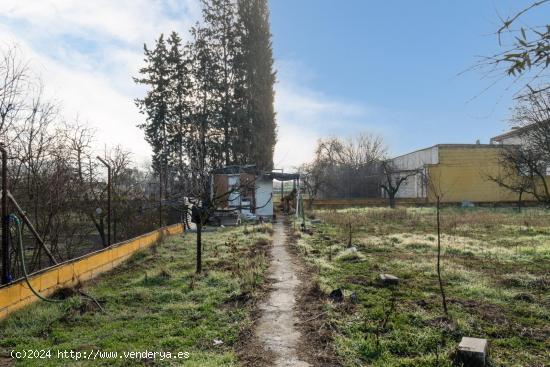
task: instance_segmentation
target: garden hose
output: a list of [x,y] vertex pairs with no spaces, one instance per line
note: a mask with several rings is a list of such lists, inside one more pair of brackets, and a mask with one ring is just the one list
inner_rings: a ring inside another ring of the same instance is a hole
[[21,221],[14,213],[10,214],[10,219],[14,221],[16,225],[17,230],[16,235],[17,233],[18,251],[20,256],[21,264],[25,280],[31,291],[40,299],[47,302],[60,302],[63,300],[51,299],[47,298],[38,293],[33,287],[30,282],[26,267],[24,256],[24,251],[21,230]]
[[[10,219],[14,221],[16,225],[17,229],[17,236],[18,248],[20,256],[21,263],[24,276],[26,282],[33,294],[43,301],[52,303],[63,302],[63,300],[59,299],[53,299],[42,296],[39,292],[34,289],[30,282],[26,267],[24,256],[24,250],[22,238],[21,227],[21,221],[14,213],[10,214]],[[105,309],[101,305],[95,298],[88,294],[80,290],[77,291],[82,297],[87,298],[95,303],[102,312],[106,313]]]

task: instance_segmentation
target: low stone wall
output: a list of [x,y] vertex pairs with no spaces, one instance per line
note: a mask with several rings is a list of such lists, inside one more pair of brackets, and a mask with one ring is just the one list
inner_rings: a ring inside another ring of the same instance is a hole
[[[360,207],[381,207],[388,206],[388,198],[353,198],[351,199],[315,199],[313,202],[313,208],[337,208]],[[426,199],[420,198],[396,198],[396,204],[400,206],[411,206],[426,205]],[[310,208],[310,199],[305,199],[306,208]]]
[[[133,254],[141,249],[147,248],[154,244],[165,235],[170,235],[182,233],[184,227],[180,224],[175,224],[140,236],[111,246],[75,259],[70,260],[42,270],[29,276],[30,284],[42,295],[47,296],[62,288],[73,286],[79,282],[86,281],[114,268],[126,260]],[[9,314],[25,306],[38,300],[23,278],[13,283],[0,287],[0,319],[4,318]]]

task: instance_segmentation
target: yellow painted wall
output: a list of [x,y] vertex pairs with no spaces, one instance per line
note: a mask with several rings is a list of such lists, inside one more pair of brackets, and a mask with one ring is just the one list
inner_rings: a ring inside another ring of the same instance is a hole
[[[45,296],[50,295],[57,290],[66,287],[91,279],[102,273],[110,270],[126,260],[134,253],[152,245],[164,235],[170,235],[182,233],[184,227],[180,224],[176,224],[143,235],[121,243],[115,244],[105,249],[57,265],[39,272],[30,276],[31,286]],[[38,300],[29,288],[26,280],[22,279],[11,284],[0,287],[0,319],[25,306]]]
[[[428,174],[431,182],[428,188],[428,197],[431,202],[435,201],[434,189],[442,192],[442,202],[459,202],[463,201],[480,202],[497,202],[516,201],[518,195],[489,180],[488,176],[497,177],[502,169],[498,160],[503,148],[496,146],[471,145],[461,146],[451,146],[439,145],[439,163],[428,167]],[[524,194],[523,200],[533,199]]]

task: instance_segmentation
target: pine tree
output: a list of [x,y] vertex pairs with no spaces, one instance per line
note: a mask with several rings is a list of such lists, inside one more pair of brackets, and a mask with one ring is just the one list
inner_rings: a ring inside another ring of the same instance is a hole
[[245,101],[241,118],[241,128],[246,132],[250,129],[248,137],[253,143],[252,149],[244,154],[246,158],[255,163],[260,169],[269,170],[273,168],[273,153],[276,141],[276,127],[274,107],[274,85],[276,77],[273,67],[273,58],[269,18],[269,12],[267,0],[238,0],[239,23],[239,38],[241,45],[241,52],[238,65],[242,68],[240,81],[243,85],[239,89],[243,93],[242,97]]
[[193,81],[193,97],[195,102],[193,107],[191,129],[190,153],[190,160],[193,165],[192,170],[196,172],[201,172],[222,164],[221,150],[219,146],[219,130],[215,128],[219,117],[215,93],[216,87],[216,81],[217,67],[212,50],[208,42],[208,29],[197,25],[190,30],[194,40],[188,46],[191,63],[191,77]]
[[140,69],[141,78],[134,78],[135,83],[146,85],[148,90],[144,98],[135,100],[136,104],[140,110],[146,117],[145,123],[138,125],[145,133],[145,138],[152,147],[153,151],[153,166],[157,172],[161,173],[161,168],[166,166],[168,159],[169,152],[166,142],[169,119],[169,75],[167,61],[167,49],[162,33],[155,44],[155,49],[150,50],[144,45],[145,60],[146,66]]
[[140,125],[153,149],[153,165],[160,174],[160,168],[170,165],[180,171],[204,172],[222,165],[254,163],[261,169],[268,170],[273,167],[273,152],[276,140],[276,130],[274,106],[274,86],[275,80],[267,0],[202,0],[204,23],[191,28],[192,40],[182,48],[180,36],[173,31],[166,44],[161,34],[152,51],[144,46],[146,66],[140,70],[141,77],[134,80],[149,87],[146,96],[135,101],[142,113],[146,115],[146,122]]
[[169,123],[167,129],[167,143],[169,146],[171,167],[172,165],[180,175],[184,172],[187,165],[188,157],[187,146],[190,138],[190,134],[192,94],[192,87],[190,75],[190,62],[186,49],[183,49],[181,37],[176,32],[172,32],[167,42],[169,47],[167,61],[169,76]]

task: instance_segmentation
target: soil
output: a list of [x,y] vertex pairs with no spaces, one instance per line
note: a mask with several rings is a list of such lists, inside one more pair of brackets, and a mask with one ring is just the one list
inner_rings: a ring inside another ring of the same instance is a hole
[[298,343],[302,335],[295,325],[299,322],[295,309],[298,289],[301,283],[297,275],[297,269],[288,250],[284,224],[280,220],[274,224],[273,244],[271,248],[271,262],[268,276],[272,279],[272,290],[268,297],[258,306],[262,316],[258,321],[255,333],[256,338],[261,342],[266,351],[273,352],[274,358],[272,365],[279,367],[308,367],[312,365],[301,359],[298,352]]
[[274,223],[273,243],[269,252],[270,263],[267,282],[268,286],[253,313],[255,327],[243,331],[240,336],[239,357],[243,365],[251,367],[265,367],[269,366],[284,367],[341,366],[332,347],[332,329],[323,310],[323,306],[328,300],[313,280],[315,272],[304,264],[294,245],[295,238],[287,223],[282,222],[283,218],[279,218],[279,222]]

